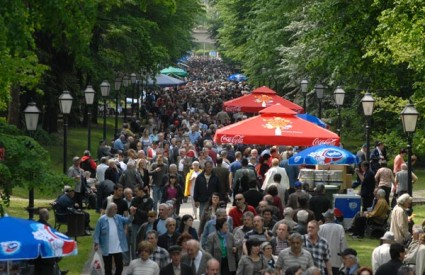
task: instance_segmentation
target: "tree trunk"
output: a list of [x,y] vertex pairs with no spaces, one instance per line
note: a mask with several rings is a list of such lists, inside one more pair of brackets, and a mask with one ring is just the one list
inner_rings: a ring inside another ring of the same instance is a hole
[[11,96],[11,101],[9,105],[8,106],[8,123],[14,125],[19,128],[21,127],[20,116],[21,111],[20,96],[20,89],[18,85],[13,85],[10,90]]

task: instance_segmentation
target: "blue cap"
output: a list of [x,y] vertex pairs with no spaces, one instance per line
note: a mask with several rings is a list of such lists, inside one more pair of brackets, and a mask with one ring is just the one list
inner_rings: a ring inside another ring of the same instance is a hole
[[303,186],[301,185],[303,184],[299,181],[296,181],[294,185],[296,188]]

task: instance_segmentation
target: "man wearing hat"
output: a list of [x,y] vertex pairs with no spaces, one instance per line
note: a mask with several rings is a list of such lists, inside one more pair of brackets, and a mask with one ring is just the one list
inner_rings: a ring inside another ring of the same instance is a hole
[[382,244],[374,249],[372,255],[372,268],[374,273],[376,273],[376,270],[382,265],[390,260],[391,260],[390,253],[389,254],[390,249],[390,245],[394,242],[394,235],[391,231],[387,231],[380,240],[381,240]]
[[170,255],[171,259],[171,263],[170,263],[161,269],[160,274],[161,275],[195,275],[192,268],[186,264],[181,262],[181,257],[182,247],[177,245],[174,245],[169,247],[168,251]]
[[339,270],[339,274],[352,275],[353,275],[357,274],[357,270],[359,267],[356,250],[355,250],[351,248],[346,248],[345,250],[340,253],[337,254],[342,257],[343,265]]
[[342,260],[341,257],[338,257],[338,253],[345,250],[347,248],[347,244],[345,236],[345,231],[342,225],[335,223],[334,209],[329,209],[325,212],[321,214],[324,216],[325,223],[319,226],[319,236],[327,240],[329,246],[330,256],[330,260],[332,267],[333,274],[338,274],[338,271],[342,264]]

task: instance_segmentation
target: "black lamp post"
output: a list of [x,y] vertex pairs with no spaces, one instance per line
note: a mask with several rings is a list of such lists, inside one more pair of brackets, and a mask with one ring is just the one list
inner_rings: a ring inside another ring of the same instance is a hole
[[366,117],[366,147],[367,145],[366,154],[366,161],[370,161],[370,119],[373,113],[375,100],[373,98],[370,93],[366,93],[362,99],[361,100],[362,105],[365,117]]
[[124,116],[123,120],[124,123],[127,122],[127,87],[129,86],[130,82],[130,77],[127,75],[125,75],[123,79],[123,85],[125,89],[124,94]]
[[110,91],[110,85],[108,81],[106,80],[105,80],[100,84],[101,95],[103,98],[104,102],[103,121],[103,140],[106,141],[106,113],[107,111],[106,100],[109,95]]
[[[24,111],[25,120],[27,129],[30,133],[35,131],[37,128],[40,111],[34,102],[30,102]],[[29,219],[33,219],[34,213],[34,188],[30,186],[29,195],[29,201],[27,210],[29,214]]]
[[307,113],[307,108],[306,101],[308,89],[308,81],[307,79],[303,79],[300,84],[301,86],[301,90],[303,94],[304,98],[304,105],[303,103],[304,112]]
[[324,89],[325,89],[323,85],[319,83],[320,84],[316,84],[314,88],[316,93],[316,96],[319,102],[319,109],[318,116],[321,120],[322,116],[322,100],[324,96]]
[[408,193],[411,197],[412,195],[412,164],[411,160],[412,156],[412,143],[413,135],[416,130],[416,126],[419,115],[418,111],[415,108],[413,104],[409,100],[409,102],[405,107],[401,113],[401,117],[403,125],[404,131],[407,135],[408,139],[408,164],[407,162],[408,168]]
[[91,85],[88,85],[84,92],[85,96],[85,100],[87,105],[88,111],[88,143],[87,150],[91,151],[91,107],[94,101],[95,92]]
[[345,95],[345,91],[343,90],[341,86],[337,86],[336,90],[334,92],[334,98],[337,106],[338,114],[338,121],[337,132],[338,136],[341,136],[342,121],[341,118],[341,109],[344,102]]
[[119,96],[119,92],[121,87],[122,81],[122,79],[118,77],[115,80],[114,84],[114,88],[116,93],[116,100],[115,117],[115,125],[114,134],[115,140],[118,136],[118,120]]
[[131,113],[132,117],[134,116],[135,106],[134,102],[135,94],[136,89],[137,77],[136,73],[132,73],[130,77],[131,83],[133,87],[132,88],[132,96],[131,109]]
[[140,81],[140,86],[141,90],[140,92],[140,88],[137,93],[137,119],[139,119],[140,115],[140,104],[139,100],[141,96],[143,99],[144,87],[144,80],[147,74],[147,73],[143,68],[140,73],[141,78]]
[[59,98],[59,104],[61,112],[63,115],[63,128],[64,126],[63,137],[64,141],[63,146],[63,173],[66,174],[67,172],[67,138],[68,118],[68,114],[70,114],[72,105],[73,98],[70,94],[69,91],[63,91]]

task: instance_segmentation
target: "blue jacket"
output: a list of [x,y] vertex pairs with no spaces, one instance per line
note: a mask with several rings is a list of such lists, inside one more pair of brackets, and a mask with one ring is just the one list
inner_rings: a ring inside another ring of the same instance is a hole
[[[106,215],[102,215],[99,219],[96,225],[95,231],[93,237],[95,244],[99,244],[103,256],[107,256],[109,249],[108,245],[109,235],[109,227],[108,218]],[[113,218],[117,226],[118,236],[120,243],[121,248],[123,252],[128,251],[128,246],[124,229],[124,225],[132,223],[133,217],[131,216],[127,218],[117,214]]]

